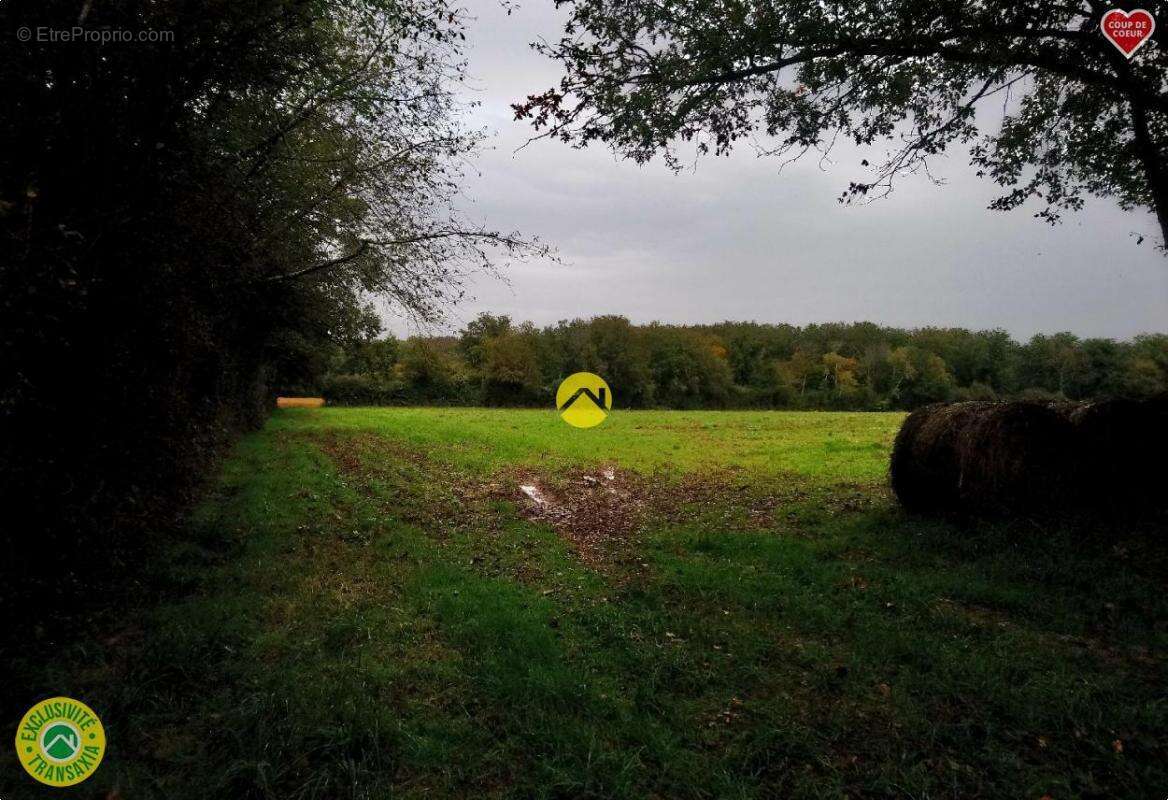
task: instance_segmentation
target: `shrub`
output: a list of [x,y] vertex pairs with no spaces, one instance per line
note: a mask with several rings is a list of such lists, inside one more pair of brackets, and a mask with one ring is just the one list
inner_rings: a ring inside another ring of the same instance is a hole
[[367,375],[342,374],[326,376],[322,383],[321,393],[328,403],[339,405],[400,405],[405,401],[407,394],[404,384],[398,381],[377,378]]

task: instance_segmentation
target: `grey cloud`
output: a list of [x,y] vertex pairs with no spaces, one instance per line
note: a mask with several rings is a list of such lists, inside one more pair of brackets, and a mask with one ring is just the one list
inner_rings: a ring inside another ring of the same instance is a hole
[[958,325],[975,328],[1002,327],[1021,337],[1067,329],[1085,336],[1129,337],[1135,333],[1168,330],[1168,259],[1154,249],[1154,227],[1149,215],[1123,212],[1102,200],[1053,229],[1022,211],[1005,214],[985,210],[997,187],[976,177],[957,153],[936,163],[948,185],[938,187],[921,177],[904,178],[889,199],[861,206],[841,206],[836,199],[868,153],[841,147],[823,167],[811,157],[778,171],[778,161],[758,158],[746,147],[727,158],[704,158],[693,169],[675,175],[658,162],[642,166],[618,160],[602,146],[577,151],[555,141],[537,141],[516,152],[531,132],[511,118],[509,103],[556,84],[557,69],[526,47],[533,38],[557,36],[557,14],[548,3],[527,3],[509,16],[492,0],[473,0],[468,57],[473,86],[467,97],[481,101],[469,120],[496,133],[467,182],[465,213],[494,227],[537,235],[558,248],[565,264],[521,263],[508,270],[510,286],[484,275],[471,283],[474,300],[455,309],[453,327],[484,310],[545,324],[564,318],[616,312],[637,321],[704,322],[733,319],[796,323],[866,320],[901,326]]

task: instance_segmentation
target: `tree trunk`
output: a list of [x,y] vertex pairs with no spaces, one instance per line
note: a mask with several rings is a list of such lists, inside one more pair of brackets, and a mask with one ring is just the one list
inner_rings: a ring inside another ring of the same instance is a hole
[[1146,175],[1151,193],[1153,205],[1161,232],[1161,246],[1168,251],[1168,166],[1150,131],[1147,108],[1141,101],[1131,100],[1131,107],[1136,150]]

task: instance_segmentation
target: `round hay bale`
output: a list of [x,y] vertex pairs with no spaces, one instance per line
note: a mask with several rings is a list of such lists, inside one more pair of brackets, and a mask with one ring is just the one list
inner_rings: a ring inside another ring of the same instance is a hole
[[1162,463],[1168,444],[1168,403],[1162,397],[1144,401],[1113,399],[1082,403],[1060,412],[1071,425],[1075,439],[1076,471],[1075,503],[1080,507],[1114,516],[1140,515],[1168,508],[1168,493],[1163,490]]
[[912,413],[906,420],[894,444],[891,466],[893,490],[908,510],[993,514],[1054,510],[1074,492],[1074,481],[1067,464],[1073,463],[1070,424],[1062,415],[1042,405],[1029,403],[969,402],[929,406]]
[[939,404],[925,406],[914,411],[904,420],[893,445],[890,469],[893,490],[904,507],[911,511],[925,512],[951,510],[958,503],[958,487],[960,482],[959,463],[956,452],[956,435],[969,411],[981,403]]

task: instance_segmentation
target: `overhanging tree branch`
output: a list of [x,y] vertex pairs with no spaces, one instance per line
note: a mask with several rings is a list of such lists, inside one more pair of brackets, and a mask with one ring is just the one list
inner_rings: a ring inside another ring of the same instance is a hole
[[363,240],[354,251],[346,255],[331,259],[293,272],[277,274],[242,282],[246,285],[269,283],[292,280],[328,270],[353,262],[368,252],[370,243]]
[[[662,83],[666,88],[678,89],[693,86],[735,83],[748,78],[774,73],[791,66],[796,66],[820,59],[842,56],[941,57],[957,63],[995,67],[1012,66],[1038,68],[1071,78],[1085,84],[1114,90],[1143,103],[1149,108],[1168,113],[1168,96],[1150,91],[1140,84],[1039,53],[1011,51],[1000,52],[971,50],[946,45],[942,42],[961,37],[955,34],[916,42],[899,42],[886,39],[845,39],[829,46],[802,50],[794,55],[760,65],[682,80],[662,81],[657,72],[629,76],[625,82],[635,84]],[[700,71],[699,65],[686,65],[693,71]]]
[[289,281],[332,270],[353,263],[375,248],[386,248],[401,247],[448,239],[482,240],[502,246],[510,250],[532,250],[545,255],[549,252],[547,248],[517,236],[484,230],[442,230],[395,238],[362,240],[352,252],[301,269],[239,282],[233,285],[256,285]]
[[[988,0],[975,4],[872,0],[825,4],[803,0],[741,0],[728,7],[720,0],[661,0],[630,4],[623,0],[572,0],[562,39],[534,47],[565,67],[559,86],[512,105],[517,119],[529,119],[539,138],[554,138],[580,147],[598,141],[641,163],[661,154],[674,169],[681,169],[677,148],[688,143],[699,153],[727,153],[739,142],[761,132],[778,139],[775,147],[759,148],[765,154],[805,153],[844,137],[863,147],[901,138],[901,145],[872,179],[852,183],[861,193],[895,174],[928,168],[925,159],[957,144],[968,144],[973,167],[1008,190],[990,207],[1007,210],[1035,198],[1046,205],[1035,216],[1056,222],[1061,211],[1081,208],[1084,194],[1115,198],[1122,208],[1149,207],[1163,221],[1168,213],[1168,48],[1148,47],[1129,63],[1112,51],[1097,28],[1106,3],[1090,0],[1088,5],[1047,0]],[[998,131],[983,131],[976,121],[987,109],[979,101],[1001,90],[1007,92]]]

